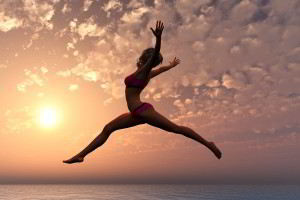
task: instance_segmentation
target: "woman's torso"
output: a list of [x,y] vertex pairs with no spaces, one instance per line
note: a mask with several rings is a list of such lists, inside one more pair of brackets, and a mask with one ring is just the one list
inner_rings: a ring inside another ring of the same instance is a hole
[[146,86],[149,83],[150,79],[148,75],[146,78],[144,78],[137,76],[137,71],[133,73],[125,78],[124,82],[126,82],[126,80],[128,77],[132,78],[140,80],[138,81],[143,81],[144,83],[142,87],[136,87],[126,86],[125,90],[125,94],[128,108],[130,111],[131,112],[143,103],[140,98],[140,94],[142,91]]

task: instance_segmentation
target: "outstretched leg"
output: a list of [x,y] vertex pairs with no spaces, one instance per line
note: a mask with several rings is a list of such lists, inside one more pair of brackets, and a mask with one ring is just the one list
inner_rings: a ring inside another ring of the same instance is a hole
[[67,160],[62,161],[69,164],[83,161],[85,156],[93,151],[97,148],[104,144],[106,140],[107,140],[111,133],[117,130],[132,127],[140,124],[144,124],[146,122],[144,122],[140,119],[134,118],[130,113],[126,113],[119,116],[115,119],[110,122],[105,126],[100,134],[86,147],[79,153],[73,157]]
[[169,120],[155,110],[153,109],[147,109],[147,110],[141,113],[140,114],[140,118],[150,125],[154,126],[167,131],[170,132],[181,134],[187,137],[197,141],[205,146],[213,152],[218,159],[220,159],[222,155],[221,151],[219,150],[213,142],[208,141],[202,137],[189,127],[178,125]]

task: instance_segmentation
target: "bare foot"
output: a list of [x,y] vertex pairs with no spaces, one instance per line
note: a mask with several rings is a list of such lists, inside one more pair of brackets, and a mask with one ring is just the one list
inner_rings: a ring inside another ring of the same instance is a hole
[[215,154],[215,155],[219,160],[222,156],[222,153],[217,147],[214,143],[215,142],[209,142],[208,148]]
[[79,163],[84,161],[84,158],[83,157],[75,156],[67,160],[64,160],[63,163],[72,164],[73,163],[77,163],[78,162]]

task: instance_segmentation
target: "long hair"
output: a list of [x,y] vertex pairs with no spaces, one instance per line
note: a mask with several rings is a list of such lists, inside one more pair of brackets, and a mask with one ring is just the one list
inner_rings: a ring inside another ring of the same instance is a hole
[[[155,50],[154,48],[148,48],[144,50],[138,60],[137,63],[138,64],[141,66],[143,66],[148,60],[149,59],[150,59],[153,54]],[[156,66],[157,65],[161,64],[163,61],[163,57],[161,53],[159,53],[159,54],[155,59],[154,65]]]

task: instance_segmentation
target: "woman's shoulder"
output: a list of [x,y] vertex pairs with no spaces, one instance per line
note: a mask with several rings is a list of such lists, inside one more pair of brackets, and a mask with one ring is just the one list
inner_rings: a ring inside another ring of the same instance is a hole
[[146,73],[145,70],[139,69],[137,70],[133,73],[133,75],[134,77],[138,79],[147,80],[149,78],[149,74],[151,73]]

